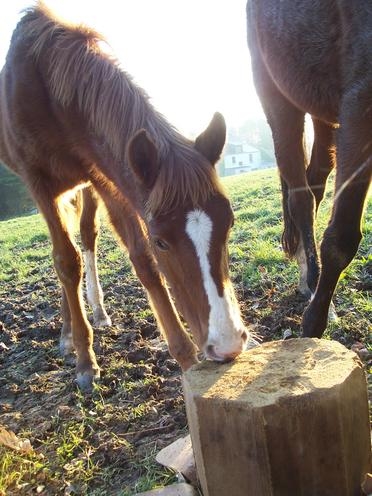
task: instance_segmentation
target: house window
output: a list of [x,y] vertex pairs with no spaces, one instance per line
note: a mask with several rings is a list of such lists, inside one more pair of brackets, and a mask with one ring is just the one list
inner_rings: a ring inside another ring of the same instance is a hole
[[243,166],[243,162],[241,161],[239,161],[239,166]]
[[236,157],[234,156],[232,156],[232,164],[236,164]]
[[249,157],[249,163],[253,163],[253,156],[250,152]]

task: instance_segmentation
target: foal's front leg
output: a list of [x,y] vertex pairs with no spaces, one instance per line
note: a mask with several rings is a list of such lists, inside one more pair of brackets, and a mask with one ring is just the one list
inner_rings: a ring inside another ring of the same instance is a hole
[[184,328],[181,322],[170,295],[164,280],[156,267],[156,263],[149,249],[148,244],[139,224],[133,223],[134,218],[129,221],[133,224],[128,227],[134,237],[126,240],[131,261],[140,280],[147,291],[150,303],[156,317],[158,323],[166,338],[170,354],[177,360],[183,371],[185,371],[198,361],[196,355],[196,348]]
[[62,326],[60,338],[60,351],[61,355],[65,357],[72,353],[74,349],[72,336],[72,332],[71,315],[69,306],[66,294],[63,285],[62,287],[61,308]]
[[150,302],[158,323],[166,338],[170,353],[177,361],[181,367],[185,371],[198,361],[196,355],[196,347],[185,330],[178,315],[164,280],[158,271],[157,264],[152,254],[143,226],[136,213],[128,204],[125,199],[119,200],[104,189],[100,187],[99,192],[105,203],[112,224],[128,250],[130,259],[141,282],[147,291]]

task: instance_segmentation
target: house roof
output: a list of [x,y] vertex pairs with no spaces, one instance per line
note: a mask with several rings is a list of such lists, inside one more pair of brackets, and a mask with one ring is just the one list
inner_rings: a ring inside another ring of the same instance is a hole
[[[258,148],[251,145],[247,143],[237,142],[228,142],[226,146],[226,150],[225,155],[237,155],[241,153],[256,153],[260,151]],[[234,150],[238,147],[242,147],[242,152],[237,152]]]

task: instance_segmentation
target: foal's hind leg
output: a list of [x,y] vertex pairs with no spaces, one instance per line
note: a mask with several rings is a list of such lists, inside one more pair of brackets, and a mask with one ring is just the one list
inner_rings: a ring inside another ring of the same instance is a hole
[[86,188],[82,191],[83,199],[83,207],[80,220],[80,229],[82,244],[83,245],[86,277],[86,286],[88,302],[92,308],[93,312],[93,323],[99,327],[111,325],[111,320],[105,309],[103,301],[103,292],[98,278],[97,261],[97,239],[99,231],[99,221],[97,213],[98,205],[98,200],[92,186]]
[[[70,313],[73,345],[76,351],[77,357],[76,367],[78,384],[83,389],[90,389],[95,378],[99,377],[99,369],[92,346],[93,342],[93,333],[85,313],[81,290],[82,274],[82,261],[80,251],[72,240],[64,216],[63,208],[60,208],[58,200],[50,195],[50,184],[42,192],[39,182],[35,196],[48,225],[52,240],[54,265],[63,287],[64,304],[68,303],[68,308]],[[68,337],[68,328],[66,328],[66,336]]]

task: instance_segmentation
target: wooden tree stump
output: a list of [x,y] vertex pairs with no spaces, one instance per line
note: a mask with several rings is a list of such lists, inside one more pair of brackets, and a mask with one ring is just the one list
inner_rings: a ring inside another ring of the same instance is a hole
[[221,365],[211,362],[196,365],[184,374],[183,382],[189,426],[199,478],[204,496],[354,496],[362,494],[360,488],[365,474],[370,471],[371,451],[366,380],[363,368],[356,354],[337,342],[307,338],[267,343],[244,353],[233,362]]

